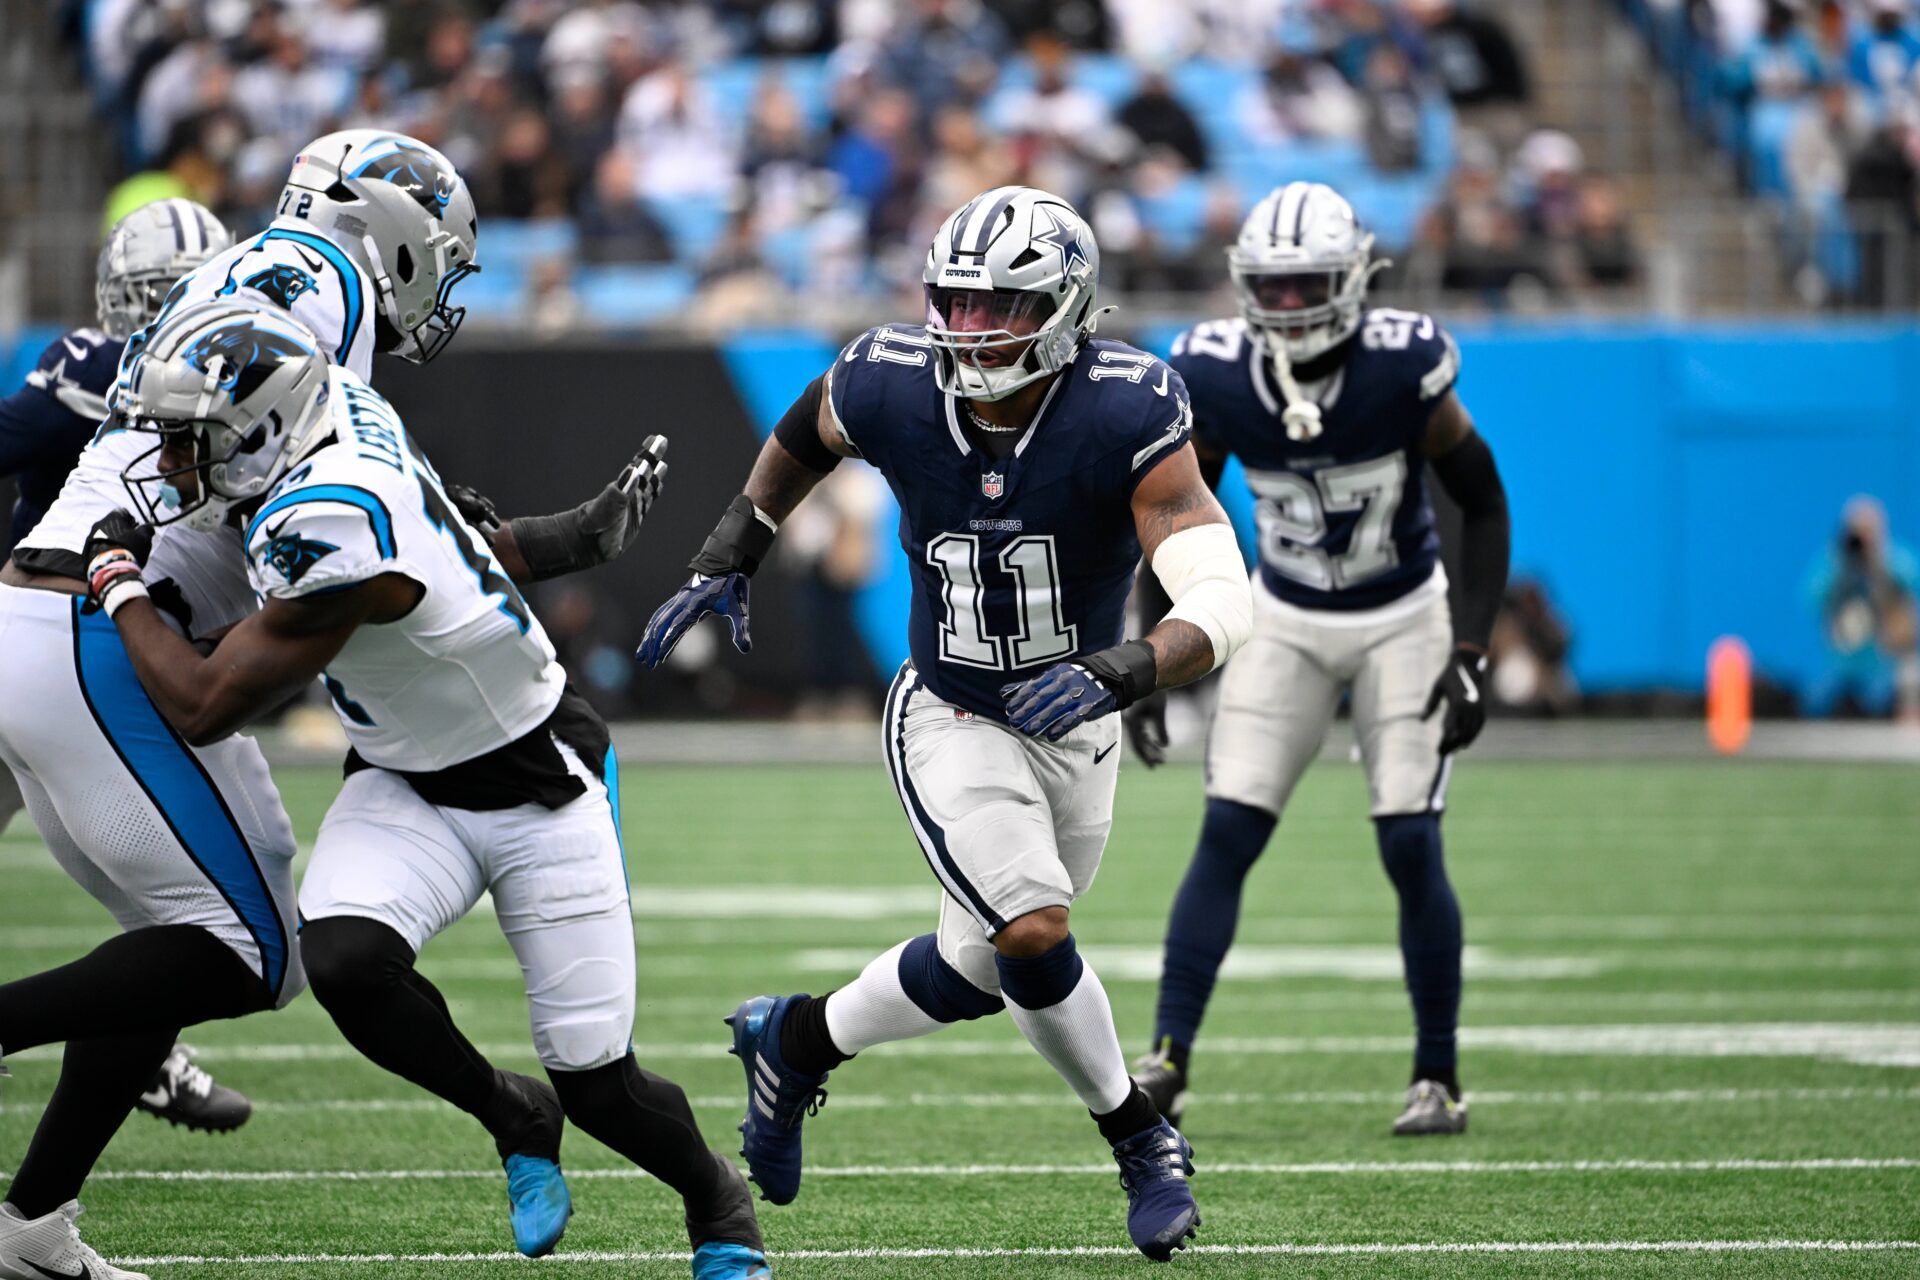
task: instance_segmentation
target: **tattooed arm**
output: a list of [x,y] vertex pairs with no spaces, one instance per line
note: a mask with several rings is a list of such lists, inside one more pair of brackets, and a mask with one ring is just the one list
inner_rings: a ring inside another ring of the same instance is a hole
[[[1168,568],[1155,562],[1157,553],[1172,535],[1209,525],[1229,527],[1227,516],[1210,489],[1191,445],[1168,456],[1139,483],[1132,498],[1132,509],[1144,560],[1164,577]],[[1202,626],[1169,613],[1143,638],[1155,653],[1158,688],[1165,689],[1190,682],[1214,669],[1228,654],[1216,654],[1213,640]],[[1178,600],[1181,584],[1165,583],[1170,593]]]

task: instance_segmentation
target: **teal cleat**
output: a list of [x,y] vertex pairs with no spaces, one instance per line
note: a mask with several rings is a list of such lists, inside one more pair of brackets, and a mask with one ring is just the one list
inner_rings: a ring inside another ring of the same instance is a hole
[[573,1211],[569,1190],[556,1162],[535,1156],[516,1154],[507,1157],[503,1163],[507,1173],[511,1224],[517,1249],[525,1256],[536,1258],[551,1253],[563,1236]]
[[710,1242],[697,1247],[692,1257],[692,1273],[694,1280],[772,1280],[773,1273],[764,1254],[759,1250],[733,1243]]

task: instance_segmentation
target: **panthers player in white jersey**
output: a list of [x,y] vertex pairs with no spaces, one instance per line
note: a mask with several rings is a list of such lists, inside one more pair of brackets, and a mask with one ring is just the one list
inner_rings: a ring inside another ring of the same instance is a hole
[[[284,314],[218,303],[177,311],[157,328],[125,392],[129,426],[159,443],[158,473],[127,478],[146,514],[216,524],[245,519],[244,568],[264,604],[203,655],[162,620],[140,579],[137,528],[124,512],[102,523],[93,540],[88,582],[160,716],[188,743],[218,743],[320,677],[351,744],[345,784],[322,824],[300,892],[301,947],[316,990],[346,1037],[372,1059],[475,1116],[494,1136],[507,1168],[519,1247],[533,1256],[552,1250],[572,1207],[559,1167],[561,1114],[682,1194],[697,1280],[753,1280],[770,1276],[744,1178],[704,1143],[683,1091],[633,1060],[634,942],[617,807],[617,773],[606,726],[568,683],[543,630],[521,598],[508,569],[453,505],[439,479],[388,403],[352,372],[329,364],[314,337]],[[418,951],[488,893],[525,974],[534,1044],[552,1090],[495,1069],[458,1030],[440,993],[413,968]],[[634,480],[657,489],[657,467]]]
[[[0,578],[0,687],[33,694],[0,698],[0,754],[22,780],[37,824],[64,867],[129,931],[83,961],[20,989],[38,1015],[33,1021],[9,1014],[12,987],[0,988],[0,1050],[87,1038],[90,1048],[69,1050],[69,1063],[98,1059],[51,1107],[0,1217],[0,1278],[14,1255],[70,1273],[84,1248],[72,1227],[71,1200],[116,1126],[160,1063],[162,1024],[180,1027],[290,1001],[304,981],[291,929],[293,833],[256,744],[242,735],[208,747],[188,747],[153,716],[90,717],[89,709],[116,709],[135,686],[117,636],[96,614],[72,608],[85,589],[85,543],[93,526],[127,501],[126,475],[151,480],[159,451],[153,439],[110,418],[81,456],[46,517],[24,538]],[[447,291],[472,266],[474,213],[462,182],[439,153],[400,135],[364,131],[319,139],[297,158],[282,203],[288,212],[264,233],[218,254],[167,291],[160,315],[207,300],[282,309],[318,333],[325,356],[365,375],[375,346],[414,361],[432,357],[460,323]],[[153,595],[189,636],[208,644],[257,607],[234,528],[162,528],[146,564]],[[494,533],[495,541],[542,575],[584,568],[617,552],[638,522],[625,514],[645,491],[632,467],[624,479],[568,517],[515,520]],[[535,1150],[557,1142],[558,1103],[545,1083],[503,1073],[495,1114],[518,1108]],[[510,1203],[517,1243],[540,1248],[553,1232],[545,1205],[560,1176],[555,1170]],[[152,328],[134,333],[121,366],[123,386]],[[23,1204],[43,1211],[15,1229]],[[252,977],[227,975],[237,954]],[[69,998],[44,999],[50,981]]]
[[[1174,905],[1166,942],[1154,1049],[1135,1071],[1165,1111],[1183,1110],[1191,1048],[1236,922],[1244,878],[1262,851],[1294,787],[1318,751],[1343,693],[1349,697],[1381,858],[1400,900],[1400,946],[1417,1030],[1411,1084],[1393,1132],[1404,1135],[1462,1132],[1468,1118],[1455,1064],[1462,939],[1459,907],[1444,867],[1440,825],[1453,753],[1471,743],[1483,725],[1487,643],[1508,572],[1509,516],[1494,457],[1453,389],[1461,361],[1452,339],[1426,314],[1364,308],[1369,281],[1382,264],[1347,201],[1325,185],[1296,182],[1272,192],[1251,211],[1228,258],[1242,316],[1199,326],[1178,338],[1171,359],[1194,397],[1195,445],[1215,482],[1228,455],[1238,456],[1259,501],[1260,550],[1253,638],[1224,673],[1207,751],[1206,816],[1192,863]],[[1462,608],[1454,620],[1425,479],[1430,469],[1462,511]],[[1129,714],[1134,742],[1151,765],[1166,742],[1159,706],[1148,703]]]

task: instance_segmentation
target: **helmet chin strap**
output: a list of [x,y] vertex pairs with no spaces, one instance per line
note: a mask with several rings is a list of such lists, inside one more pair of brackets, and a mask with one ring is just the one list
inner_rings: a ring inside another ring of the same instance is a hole
[[1296,442],[1310,441],[1318,438],[1323,431],[1321,407],[1304,394],[1293,372],[1292,362],[1283,342],[1270,340],[1266,343],[1275,377],[1286,403],[1281,416],[1289,439]]

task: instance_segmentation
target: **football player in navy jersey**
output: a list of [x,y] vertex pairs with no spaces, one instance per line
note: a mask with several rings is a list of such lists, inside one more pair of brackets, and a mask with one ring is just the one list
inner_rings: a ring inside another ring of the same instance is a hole
[[[856,339],[785,415],[735,501],[692,564],[694,578],[652,616],[638,657],[656,666],[701,616],[724,616],[739,650],[748,650],[747,586],[784,517],[841,458],[861,457],[885,476],[901,506],[900,538],[913,569],[909,659],[892,683],[883,729],[886,760],[915,836],[945,892],[937,931],[900,943],[830,996],[755,997],[728,1019],[749,1083],[744,1156],[767,1199],[786,1204],[800,1188],[802,1120],[823,1096],[827,1072],[863,1049],[1007,1009],[1024,1035],[1087,1105],[1114,1151],[1129,1198],[1128,1233],[1144,1254],[1164,1261],[1193,1235],[1200,1219],[1188,1186],[1192,1149],[1127,1076],[1106,994],[1069,932],[1069,907],[1094,878],[1111,820],[1122,709],[1154,691],[1195,680],[1227,660],[1250,630],[1251,591],[1230,530],[1190,448],[1191,414],[1180,376],[1151,355],[1095,336],[1098,253],[1090,228],[1063,199],[1031,188],[1001,187],[980,195],[945,220],[925,260],[926,323],[877,327]],[[1174,603],[1144,638],[1124,640],[1125,596],[1144,556]]]
[[[155,317],[167,292],[179,278],[232,243],[228,229],[205,207],[180,197],[146,204],[126,215],[110,230],[99,257],[96,278],[96,327],[83,326],[64,334],[44,351],[21,389],[0,401],[0,475],[15,479],[16,495],[6,540],[8,549],[34,528],[58,494],[82,450],[102,426],[121,353],[128,338]],[[224,1132],[246,1122],[252,1107],[244,1095],[212,1080],[186,1049],[177,1045],[136,1105],[151,1114],[200,1131]],[[10,770],[0,767],[0,829],[24,806]]]
[[[1244,878],[1263,850],[1294,787],[1319,750],[1342,694],[1347,695],[1368,780],[1379,851],[1400,901],[1399,936],[1417,1033],[1411,1084],[1393,1132],[1405,1135],[1463,1132],[1468,1118],[1455,1063],[1462,937],[1459,907],[1444,869],[1440,824],[1453,752],[1470,744],[1483,727],[1487,644],[1508,571],[1509,521],[1505,495],[1491,452],[1453,389],[1461,363],[1453,339],[1427,314],[1363,308],[1370,279],[1383,266],[1347,201],[1325,185],[1296,182],[1271,192],[1249,215],[1228,258],[1242,317],[1202,324],[1178,337],[1170,361],[1193,394],[1196,451],[1214,483],[1229,454],[1239,458],[1258,502],[1259,554],[1253,638],[1224,676],[1207,755],[1207,807],[1197,850],[1173,907],[1164,956],[1154,1049],[1134,1070],[1163,1112],[1177,1117],[1184,1108],[1190,1050],[1235,926]],[[1463,609],[1453,622],[1425,476],[1431,469],[1463,512]],[[1161,706],[1150,702],[1128,714],[1129,733],[1147,764],[1158,764],[1166,739]]]

